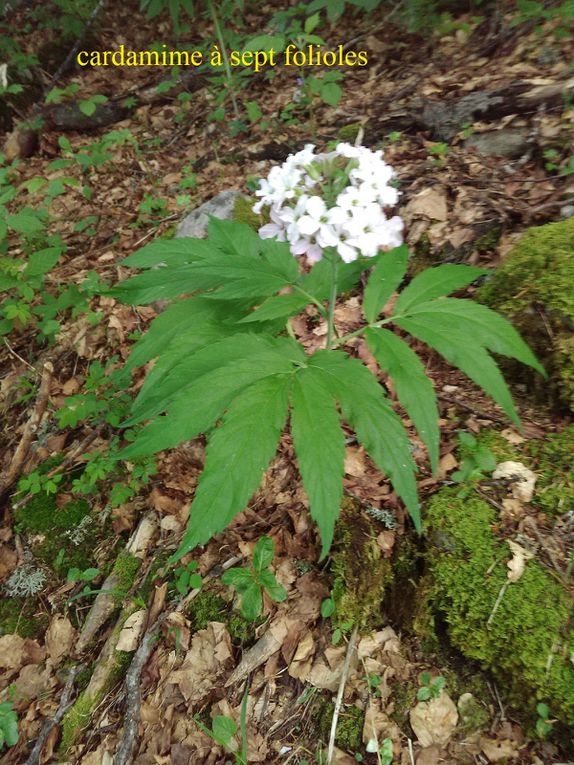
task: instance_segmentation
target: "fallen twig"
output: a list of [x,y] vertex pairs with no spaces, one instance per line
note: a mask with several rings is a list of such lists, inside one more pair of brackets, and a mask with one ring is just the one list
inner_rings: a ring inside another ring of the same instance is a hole
[[66,712],[72,703],[70,699],[73,690],[75,679],[79,672],[84,668],[84,664],[79,664],[69,669],[68,677],[65,684],[57,711],[52,719],[45,720],[39,734],[34,746],[25,764],[26,765],[39,765],[41,753],[44,746],[52,729],[61,722]]
[[351,659],[353,654],[358,633],[358,627],[355,625],[348,644],[344,663],[337,694],[333,716],[331,726],[330,736],[327,755],[327,765],[332,765],[335,743],[335,739],[338,721],[343,699],[344,691],[350,668]]
[[46,362],[43,367],[41,375],[41,380],[34,410],[30,418],[26,424],[20,440],[5,476],[0,483],[0,500],[18,479],[28,454],[32,440],[38,428],[44,414],[49,399],[51,379],[54,372],[53,366],[50,362]]

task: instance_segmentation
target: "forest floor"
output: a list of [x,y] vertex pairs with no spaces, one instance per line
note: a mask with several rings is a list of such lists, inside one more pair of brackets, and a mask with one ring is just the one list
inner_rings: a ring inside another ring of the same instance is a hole
[[[230,716],[239,727],[245,692],[249,763],[324,762],[336,694],[344,671],[344,692],[334,763],[391,762],[365,750],[368,739],[391,740],[394,760],[405,765],[441,763],[557,763],[572,755],[551,738],[536,736],[534,720],[506,702],[505,688],[447,643],[430,645],[412,624],[422,590],[404,583],[380,604],[379,617],[357,636],[358,651],[344,670],[352,632],[325,615],[343,533],[339,526],[332,557],[320,565],[317,532],[310,519],[287,433],[258,494],[228,529],[174,571],[165,564],[181,537],[202,466],[205,443],[200,439],[160,455],[151,478],[103,473],[82,501],[71,489],[92,451],[105,455],[122,434],[102,416],[122,396],[102,383],[98,362],[108,375],[128,357],[133,338],[158,314],[158,306],[134,307],[97,295],[89,298],[90,314],[68,310],[52,343],[42,343],[32,321],[4,336],[0,349],[2,375],[3,467],[8,473],[23,435],[37,413],[36,434],[18,472],[25,477],[39,469],[63,476],[50,497],[50,513],[84,501],[75,528],[89,528],[82,555],[68,556],[65,526],[36,528],[24,518],[26,490],[6,497],[0,533],[0,584],[33,558],[45,574],[45,587],[35,597],[5,599],[0,637],[0,701],[11,698],[19,719],[20,741],[4,753],[4,763],[69,761],[93,765],[112,762],[120,741],[135,742],[135,762],[145,764],[223,763],[234,759],[199,727],[193,716],[209,726],[214,715]],[[386,161],[397,170],[408,242],[419,266],[450,260],[496,268],[526,228],[557,219],[574,196],[574,177],[549,170],[550,149],[573,132],[573,106],[554,102],[459,126],[446,139],[409,116],[428,101],[442,103],[474,92],[506,90],[520,81],[527,88],[552,86],[572,76],[572,37],[554,37],[551,28],[526,21],[513,27],[493,17],[476,24],[468,15],[440,34],[409,33],[381,10],[372,18],[350,13],[321,32],[333,49],[340,44],[369,52],[369,66],[346,70],[338,106],[298,100],[298,71],[281,68],[251,76],[237,97],[257,103],[262,114],[233,136],[228,122],[213,119],[221,86],[199,73],[190,100],[167,96],[140,106],[114,125],[89,131],[42,128],[36,149],[13,166],[12,183],[21,190],[33,179],[75,178],[51,203],[49,232],[60,236],[68,249],[45,278],[45,291],[81,283],[93,272],[110,285],[131,273],[120,261],[154,238],[169,236],[184,214],[225,189],[250,193],[247,181],[265,176],[271,166],[309,142],[322,148],[330,141],[362,133],[365,146],[384,149]],[[439,474],[431,475],[422,443],[413,436],[422,502],[447,484],[461,463],[458,434],[497,430],[512,447],[562,430],[569,420],[529,397],[527,379],[512,386],[524,427],[520,434],[484,393],[426,349],[425,364],[439,397],[442,439]],[[387,510],[394,522],[376,527],[376,541],[383,560],[395,561],[401,544],[413,539],[406,513],[388,482],[356,443],[348,442],[344,490],[360,507]],[[289,595],[283,604],[265,599],[262,618],[251,624],[239,616],[232,591],[218,580],[222,569],[250,560],[256,540],[265,534],[275,541],[273,571]],[[169,22],[147,22],[132,3],[107,4],[90,33],[90,49],[147,49],[153,40],[171,35]],[[43,86],[78,84],[81,99],[102,93],[115,103],[151,88],[166,76],[150,68],[74,68],[54,84],[42,69]],[[430,740],[414,733],[411,716],[417,701],[424,671],[447,682],[440,698],[451,701],[428,722]],[[552,538],[550,557],[540,548],[541,564],[564,571],[573,546],[572,530],[547,524],[537,507],[527,508],[520,521],[531,515],[545,540]],[[61,755],[62,712],[99,672],[107,675],[90,715],[67,723],[68,753]],[[466,691],[474,695],[481,717],[478,728],[453,727],[451,709]],[[469,144],[492,132],[520,143],[510,157],[481,154]],[[324,345],[326,328],[312,313],[297,320],[296,332],[310,350]],[[362,321],[357,293],[341,300],[335,319],[345,332],[352,332]],[[18,15],[10,30],[29,53],[46,48],[45,30],[18,29]],[[245,12],[244,35],[260,34],[273,4]],[[188,38],[193,43],[214,35],[210,18],[201,18]],[[126,581],[117,561],[126,547],[137,562]],[[113,486],[131,483],[137,490],[124,501],[110,501]],[[30,754],[45,722],[57,720],[45,738],[41,756]],[[370,363],[367,350],[358,339],[346,348]],[[34,554],[50,535],[52,560]],[[53,161],[89,155],[62,170]],[[143,384],[142,370],[134,375],[130,396]],[[497,505],[501,495],[487,486],[481,489]],[[112,584],[121,596],[96,597]],[[86,638],[86,624],[91,605],[94,625]],[[196,573],[204,577],[200,590],[191,587]],[[424,576],[423,552],[419,554],[417,576]],[[35,207],[31,185],[24,204]],[[7,618],[14,603],[18,605],[9,629]],[[53,52],[58,67],[66,51]]]

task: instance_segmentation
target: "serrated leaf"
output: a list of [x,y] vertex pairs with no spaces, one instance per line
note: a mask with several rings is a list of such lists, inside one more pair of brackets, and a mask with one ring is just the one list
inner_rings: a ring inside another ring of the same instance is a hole
[[403,245],[393,250],[382,254],[370,275],[364,291],[363,304],[363,309],[367,322],[373,323],[389,299],[398,288],[405,274],[409,254],[407,246]]
[[340,351],[319,351],[310,358],[309,366],[315,366],[323,371],[325,384],[340,404],[344,418],[354,429],[358,439],[381,470],[387,474],[394,488],[405,504],[417,529],[422,529],[415,477],[416,466],[412,457],[408,436],[400,419],[392,409],[381,387],[371,373],[359,360],[350,358]]
[[202,272],[194,268],[195,263],[178,265],[178,266],[164,266],[141,273],[122,282],[109,289],[106,294],[130,305],[145,305],[160,300],[169,300],[184,294],[214,288],[221,284],[221,275]]
[[481,276],[491,272],[487,270],[458,264],[446,264],[425,270],[416,276],[400,294],[395,304],[394,311],[396,315],[407,313],[412,307],[441,296],[449,294],[470,284]]
[[297,293],[271,296],[252,312],[247,316],[240,320],[241,324],[250,323],[262,322],[281,318],[286,318],[292,315],[299,313],[309,302],[308,298]]
[[236,255],[243,257],[247,256],[255,258],[260,250],[261,240],[249,225],[230,220],[223,220],[209,215],[208,232],[208,241],[227,254]]
[[[300,283],[300,287],[319,301],[327,300],[330,296],[332,273],[332,265],[327,255],[322,260],[315,264],[309,273],[304,276]],[[344,292],[353,288],[358,282],[362,272],[373,265],[372,259],[356,259],[350,263],[339,263],[337,277],[338,292]]]
[[253,555],[253,567],[258,574],[264,569],[268,568],[274,557],[274,542],[270,537],[264,536],[258,540],[254,548]]
[[[286,373],[292,370],[292,363],[305,363],[306,357],[300,345],[289,338],[273,338],[252,333],[237,334],[224,338],[196,351],[183,359],[162,376],[154,375],[155,368],[150,373],[132,406],[132,415],[125,425],[131,425],[153,416],[156,412],[165,410],[175,393],[180,400],[187,390],[197,391],[195,387],[204,375],[211,375],[221,368],[237,362],[233,375],[228,368],[227,373],[231,379],[234,375],[249,375],[251,370],[256,379],[271,374]],[[226,390],[231,380],[225,381],[225,377],[220,374],[216,381],[212,380],[212,387],[216,392],[221,384]]]
[[158,239],[144,246],[123,260],[121,265],[136,268],[149,268],[163,263],[171,265],[181,265],[195,261],[199,259],[209,258],[215,251],[214,245],[208,241],[189,237],[179,237],[171,240]]
[[439,414],[433,385],[427,376],[423,365],[414,351],[402,340],[390,331],[382,329],[366,329],[365,336],[369,347],[381,369],[390,375],[393,381],[398,399],[413,422],[421,438],[427,447],[433,473],[437,471],[440,433],[438,424]]
[[274,574],[268,569],[263,569],[259,575],[259,581],[271,599],[275,602],[283,602],[287,597],[287,593],[285,589],[277,580]]
[[535,369],[546,377],[545,371],[530,349],[509,321],[489,308],[473,301],[450,298],[445,298],[429,302],[414,306],[408,312],[408,317],[432,327],[452,328],[467,337],[467,342],[479,344],[493,352],[513,358]]
[[57,263],[62,253],[62,247],[50,247],[38,251],[32,254],[29,259],[25,271],[26,276],[33,276],[42,275],[50,271]]
[[326,555],[331,545],[336,520],[339,516],[343,487],[345,444],[338,413],[332,391],[325,385],[323,372],[308,367],[299,371],[296,375],[293,386],[292,397],[291,430],[299,469],[305,491],[309,499],[310,512],[319,527],[322,544],[321,559]]
[[181,544],[173,559],[177,560],[199,544],[204,544],[215,534],[227,527],[237,513],[244,509],[258,486],[264,472],[275,453],[281,432],[286,421],[291,375],[279,375],[260,380],[238,395],[231,404],[221,426],[214,431],[206,451],[205,467],[200,479],[190,513],[188,526]]
[[514,422],[519,425],[519,419],[511,395],[500,371],[492,358],[482,346],[470,342],[468,335],[461,333],[450,327],[440,327],[436,321],[431,327],[426,322],[420,321],[418,317],[397,319],[396,324],[414,336],[418,338],[439,352],[445,359],[465,373],[472,380],[485,390],[501,407]]
[[293,283],[297,281],[299,276],[299,264],[297,259],[291,254],[289,245],[285,242],[281,242],[275,239],[260,240],[261,256],[278,273],[284,276],[285,279]]

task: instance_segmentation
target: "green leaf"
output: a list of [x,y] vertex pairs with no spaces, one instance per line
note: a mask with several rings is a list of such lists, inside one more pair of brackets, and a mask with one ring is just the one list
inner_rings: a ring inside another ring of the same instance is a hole
[[191,509],[189,523],[180,547],[171,560],[177,560],[199,544],[204,544],[215,534],[227,527],[237,513],[244,509],[258,486],[264,472],[275,453],[281,432],[286,421],[291,375],[277,375],[256,382],[234,399],[221,425],[211,437],[206,452],[205,467],[199,482]]
[[381,470],[389,476],[394,488],[405,504],[417,530],[421,530],[421,524],[415,477],[415,465],[411,452],[409,439],[401,420],[392,409],[375,377],[359,360],[350,358],[340,351],[319,351],[310,358],[309,365],[317,367],[323,371],[325,383],[340,404],[344,418],[354,429],[358,439]]
[[25,269],[26,276],[33,276],[42,275],[50,271],[57,263],[62,252],[62,247],[50,247],[38,251],[32,254]]
[[[256,334],[242,333],[214,342],[183,359],[162,376],[149,375],[132,407],[132,416],[124,425],[132,425],[166,409],[173,396],[189,408],[189,401],[202,401],[206,381],[200,379],[205,375],[217,375],[216,379],[210,378],[212,391],[205,391],[208,400],[225,391],[238,389],[242,385],[271,374],[291,372],[293,363],[305,363],[306,357],[300,345],[289,338],[273,338]],[[229,364],[236,364],[235,369],[229,369]],[[232,381],[237,376],[237,382]]]
[[285,36],[280,34],[274,35],[262,34],[249,39],[243,49],[244,51],[268,51],[272,48],[276,52],[282,51],[285,47]]
[[393,294],[398,288],[405,274],[409,254],[407,246],[403,245],[393,250],[382,254],[372,271],[364,291],[363,304],[363,309],[367,322],[371,323],[375,321],[385,305]]
[[274,574],[268,569],[263,569],[259,575],[259,581],[271,599],[275,602],[283,602],[287,597],[287,593],[285,589],[277,580]]
[[249,225],[231,220],[223,220],[210,215],[208,226],[208,241],[224,252],[231,255],[246,256],[254,258],[259,252],[262,241]]
[[36,213],[32,210],[27,208],[15,214],[7,214],[5,218],[7,225],[18,233],[27,234],[32,234],[43,230],[44,225]]
[[345,444],[338,413],[332,392],[325,383],[323,371],[311,368],[299,370],[293,384],[292,399],[291,428],[298,465],[309,502],[310,512],[319,527],[322,543],[321,559],[326,555],[331,545],[336,520],[339,516],[343,487]]
[[413,307],[437,297],[447,295],[468,285],[481,276],[490,273],[489,270],[456,264],[447,264],[427,269],[417,275],[399,296],[395,304],[394,311],[396,315],[403,314]]
[[264,569],[268,568],[272,561],[274,556],[274,542],[270,537],[264,536],[258,540],[254,548],[253,555],[253,568],[259,573]]
[[413,318],[418,322],[423,322],[432,327],[452,328],[467,337],[466,343],[482,345],[493,352],[513,358],[535,369],[546,377],[545,370],[510,322],[489,308],[473,301],[450,298],[443,299],[421,304],[410,309],[408,319]]
[[229,716],[219,715],[213,718],[212,725],[212,731],[214,739],[219,743],[227,747],[237,730],[237,725]]
[[240,323],[248,323],[261,322],[280,318],[284,318],[299,313],[310,302],[308,298],[303,295],[296,293],[271,296],[266,300],[249,315],[240,320]]
[[334,82],[330,82],[322,85],[320,93],[323,101],[329,105],[335,107],[338,105],[342,95],[342,90],[340,86]]
[[484,348],[479,345],[471,343],[468,335],[453,329],[452,323],[443,325],[437,320],[432,326],[416,317],[396,319],[396,324],[438,351],[445,359],[465,373],[472,380],[481,387],[497,402],[514,423],[520,425],[519,418],[514,406],[511,395],[500,371],[492,358]]
[[244,618],[250,621],[254,621],[261,613],[263,605],[262,590],[258,582],[252,581],[251,585],[242,592],[241,597],[241,613]]
[[327,598],[322,601],[321,606],[321,616],[324,618],[328,618],[334,613],[335,609],[335,601],[331,598]]
[[208,241],[187,237],[182,237],[169,240],[158,239],[146,245],[123,260],[121,265],[137,268],[149,268],[163,263],[173,265],[181,265],[201,259],[208,258],[214,253],[214,245]]
[[221,582],[226,585],[234,587],[239,593],[243,592],[246,589],[253,583],[254,579],[253,570],[246,568],[231,568],[223,573],[221,577]]
[[382,370],[390,375],[393,381],[398,399],[413,422],[421,438],[427,447],[433,472],[437,471],[440,434],[438,424],[439,414],[433,385],[427,376],[423,365],[414,351],[402,340],[391,331],[384,329],[368,329],[364,334],[370,349]]

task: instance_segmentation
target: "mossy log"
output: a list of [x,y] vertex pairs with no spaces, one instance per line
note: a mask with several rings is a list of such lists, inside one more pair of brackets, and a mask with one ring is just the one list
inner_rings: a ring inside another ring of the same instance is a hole
[[531,228],[524,235],[489,282],[478,291],[478,299],[507,315],[539,357],[549,373],[550,385],[538,376],[531,375],[521,364],[519,372],[521,380],[526,380],[532,389],[555,402],[561,402],[574,411],[574,293],[572,289],[574,282],[574,217],[564,221]]

